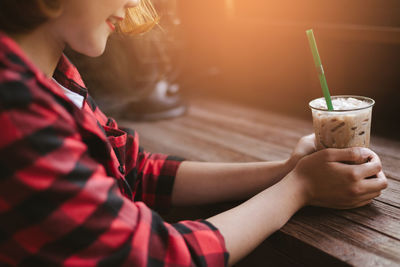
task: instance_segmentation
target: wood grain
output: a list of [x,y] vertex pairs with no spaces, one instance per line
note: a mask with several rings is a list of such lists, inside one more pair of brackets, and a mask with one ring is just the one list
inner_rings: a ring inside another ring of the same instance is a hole
[[[268,239],[258,250],[269,247],[282,257],[287,256],[284,264],[295,263],[300,266],[320,263],[329,266],[347,265],[362,266],[400,266],[400,143],[373,136],[371,148],[380,156],[386,174],[389,178],[389,187],[371,204],[361,208],[344,211],[316,208],[306,208],[297,213],[282,229]],[[312,132],[311,120],[305,121],[266,111],[209,99],[199,99],[192,102],[188,114],[183,117],[166,121],[137,123],[124,121],[123,125],[133,128],[139,132],[141,143],[148,151],[179,155],[191,160],[218,162],[239,162],[279,160],[287,158],[300,137]]]

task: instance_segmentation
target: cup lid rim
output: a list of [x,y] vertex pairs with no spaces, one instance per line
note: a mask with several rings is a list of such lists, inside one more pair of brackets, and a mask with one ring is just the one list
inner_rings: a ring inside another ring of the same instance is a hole
[[371,98],[363,96],[351,95],[334,95],[336,96],[331,96],[332,99],[341,98],[355,98],[364,101],[368,102],[369,104],[368,106],[360,107],[361,108],[356,108],[341,110],[330,110],[323,108],[312,107],[312,102],[319,99],[324,99],[324,97],[317,98],[310,101],[309,104],[309,108],[313,109],[311,110],[316,110],[320,111],[337,113],[344,112],[354,111],[367,109],[372,107],[375,105],[375,101]]

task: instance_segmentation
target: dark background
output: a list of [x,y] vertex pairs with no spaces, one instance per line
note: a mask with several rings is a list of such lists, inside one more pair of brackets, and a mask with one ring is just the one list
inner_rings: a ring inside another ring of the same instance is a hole
[[[200,95],[222,99],[311,120],[308,102],[322,94],[305,31],[311,27],[314,31],[331,94],[335,95],[346,94],[367,96],[376,100],[373,115],[372,134],[400,140],[400,25],[400,0],[183,0],[154,0],[160,7],[162,31],[157,28],[143,36],[121,41],[121,35],[111,38],[105,55],[99,58],[91,59],[69,54],[82,73],[90,91],[101,104],[105,99],[109,102],[131,97],[139,99],[146,94],[152,85],[146,87],[146,82],[165,73],[181,85],[181,92],[189,99]],[[165,71],[170,64],[174,66],[173,70]],[[180,23],[174,23],[177,18]]]
[[333,1],[309,0],[180,0],[179,5],[179,13],[182,20],[179,37],[183,42],[183,74],[180,79],[186,94],[216,97],[304,118],[310,118],[311,114],[307,107],[309,101],[314,98],[321,97],[322,93],[305,32],[308,29],[313,28],[329,86],[332,95],[349,94],[368,96],[376,100],[373,115],[373,134],[400,140],[399,128],[400,116],[400,10],[400,0],[337,0]]

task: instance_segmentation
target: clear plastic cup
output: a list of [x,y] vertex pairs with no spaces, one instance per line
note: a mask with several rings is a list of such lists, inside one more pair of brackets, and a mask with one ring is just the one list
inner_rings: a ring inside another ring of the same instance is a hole
[[313,125],[316,138],[316,143],[317,151],[326,148],[337,148],[360,147],[369,147],[370,143],[370,134],[372,109],[375,103],[373,99],[361,96],[343,95],[336,96],[332,96],[332,100],[339,98],[354,98],[362,101],[366,103],[364,107],[330,111],[323,108],[316,107],[317,98],[313,100],[308,104],[312,111]]

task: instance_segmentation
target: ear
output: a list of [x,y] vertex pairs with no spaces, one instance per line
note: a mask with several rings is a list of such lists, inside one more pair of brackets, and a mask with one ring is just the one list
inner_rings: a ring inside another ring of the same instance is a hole
[[40,9],[42,13],[50,19],[59,17],[62,13],[63,9],[63,0],[36,0]]

